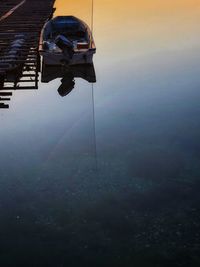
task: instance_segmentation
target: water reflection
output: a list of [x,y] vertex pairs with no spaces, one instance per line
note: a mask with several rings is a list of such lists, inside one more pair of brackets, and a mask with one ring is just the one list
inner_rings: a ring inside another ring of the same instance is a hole
[[[96,77],[95,70],[93,62],[92,64],[70,65],[64,64],[66,65],[50,65],[42,64],[41,75],[41,83],[48,83],[58,78],[61,78],[61,83],[57,90],[60,96],[64,97],[68,95],[75,87],[75,78],[81,78],[85,80],[90,83],[96,83]],[[3,78],[0,87],[0,108],[4,109],[8,109],[10,105],[3,103],[9,101],[12,93],[7,90],[34,90],[38,89],[39,67],[26,66],[23,72],[20,68],[16,71],[8,72],[5,81]]]
[[41,82],[44,83],[48,83],[58,78],[62,78],[61,80],[61,84],[58,89],[58,93],[63,97],[67,95],[74,89],[75,85],[75,78],[81,78],[89,82],[90,83],[95,83],[96,81],[96,76],[94,66],[93,64],[73,65],[59,66],[47,65],[43,64],[42,71]]
[[[28,57],[25,62],[17,65],[15,68],[7,70],[4,74],[0,75],[0,92],[4,94],[5,96],[6,92],[2,92],[2,91],[17,90],[37,90],[38,88],[39,75],[40,67],[40,58],[38,54],[36,57],[36,62],[34,63],[30,62]],[[1,108],[9,108],[9,105],[1,102],[0,107]],[[8,101],[11,99],[5,99],[0,99],[2,101]]]
[[[110,0],[95,0],[95,40],[98,47],[95,64],[98,80],[94,87],[95,107],[95,121],[97,140],[98,170],[93,171],[95,153],[92,122],[92,107],[91,86],[84,80],[75,78],[76,88],[66,97],[62,98],[56,93],[63,76],[48,83],[39,83],[39,91],[19,92],[13,96],[13,104],[8,113],[1,111],[1,137],[0,192],[1,197],[0,210],[1,257],[2,266],[24,266],[51,266],[55,267],[68,266],[78,267],[87,266],[158,267],[199,266],[200,258],[199,236],[200,232],[200,143],[199,139],[200,133],[200,79],[199,72],[200,68],[199,1],[183,0],[166,1],[160,0],[130,0],[126,2]],[[60,10],[64,13],[69,12],[70,1],[60,0]],[[76,12],[83,12],[77,5],[86,1],[78,0],[71,3],[77,6]]]

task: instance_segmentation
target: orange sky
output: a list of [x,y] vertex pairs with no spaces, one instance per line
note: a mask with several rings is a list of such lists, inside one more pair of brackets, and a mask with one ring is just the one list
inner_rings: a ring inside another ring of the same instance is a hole
[[[131,54],[145,53],[149,51],[153,51],[159,49],[178,49],[185,46],[191,46],[199,41],[200,43],[200,32],[199,28],[200,18],[200,0],[124,0],[94,0],[94,34],[96,43],[97,43],[107,49],[107,53],[112,49],[122,49],[124,41],[126,44],[126,49],[131,49]],[[82,19],[90,25],[91,25],[91,0],[57,0],[56,5],[57,10],[55,15],[74,15]]]
[[[200,8],[200,0],[124,0],[126,1],[118,0],[94,0],[95,11],[102,15],[109,14],[117,16],[124,16],[128,15],[136,17],[143,15],[148,16],[155,15],[159,16],[163,14],[173,15],[175,11],[176,13],[185,12],[196,9]],[[57,8],[57,14],[74,14],[74,13],[85,16],[90,14],[91,9],[91,4],[92,0],[57,0],[55,5]]]

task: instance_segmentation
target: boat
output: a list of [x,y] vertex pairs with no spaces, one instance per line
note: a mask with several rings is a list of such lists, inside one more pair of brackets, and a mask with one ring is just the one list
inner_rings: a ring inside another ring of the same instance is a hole
[[43,59],[43,64],[48,65],[61,65],[65,64],[69,65],[92,64],[93,60],[93,56],[96,52],[96,48],[92,34],[90,29],[87,24],[78,18],[71,16],[58,16],[48,21],[46,24],[45,24],[41,33],[40,42],[39,52]]

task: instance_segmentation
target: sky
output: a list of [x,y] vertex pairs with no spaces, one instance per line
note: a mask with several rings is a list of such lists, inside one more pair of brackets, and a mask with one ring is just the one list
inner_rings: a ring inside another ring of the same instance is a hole
[[[107,50],[107,54],[114,51],[122,56],[124,47],[130,50],[131,58],[143,54],[166,50],[179,50],[187,48],[191,48],[200,44],[200,33],[199,29],[200,15],[200,0],[128,0],[124,1],[116,0],[94,0],[94,36],[97,43],[103,48]],[[55,15],[74,15],[82,19],[91,27],[91,12],[92,0],[77,0],[75,1],[57,0],[55,6],[57,9]]]

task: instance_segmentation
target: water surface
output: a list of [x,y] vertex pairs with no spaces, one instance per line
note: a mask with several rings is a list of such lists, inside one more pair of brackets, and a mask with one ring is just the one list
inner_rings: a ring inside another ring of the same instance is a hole
[[[40,83],[39,90],[14,92],[9,110],[0,110],[0,149],[0,261],[2,266],[85,266],[134,266],[138,267],[199,266],[200,262],[199,254],[200,250],[199,236],[200,220],[199,206],[200,172],[200,108],[199,104],[200,92],[200,32],[199,28],[200,2],[196,0],[147,0],[129,1],[95,0],[94,7],[94,34],[97,50],[94,61],[97,80],[93,85],[81,79],[76,79],[76,86],[69,95],[61,98],[56,89],[62,84],[59,78],[47,84]],[[91,21],[91,1],[68,2],[57,0],[56,4],[57,10],[55,15],[72,14],[81,18],[90,25]]]

